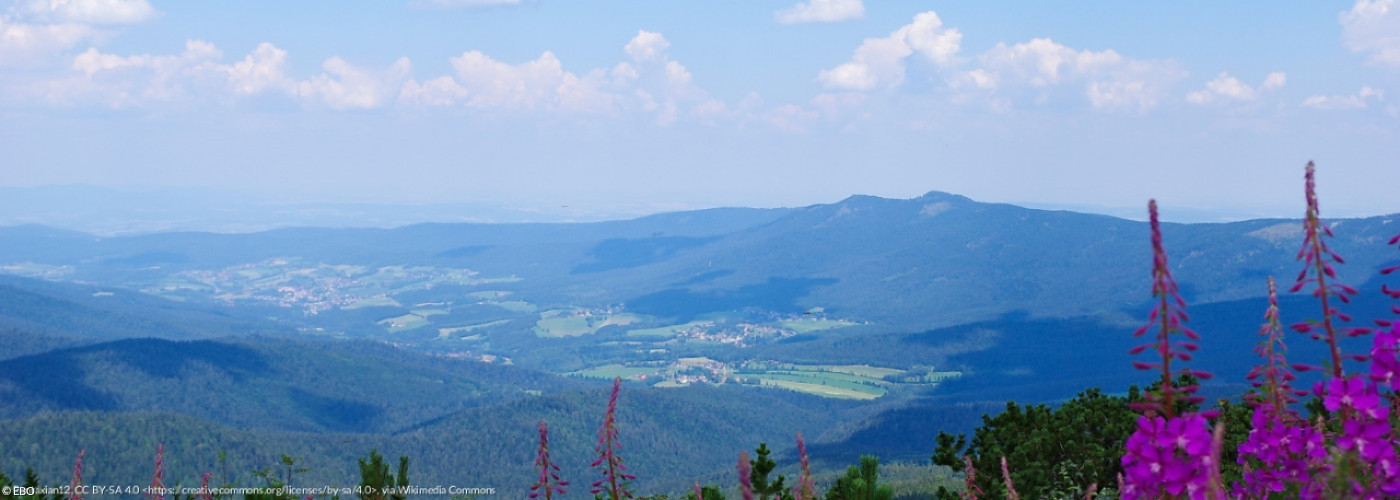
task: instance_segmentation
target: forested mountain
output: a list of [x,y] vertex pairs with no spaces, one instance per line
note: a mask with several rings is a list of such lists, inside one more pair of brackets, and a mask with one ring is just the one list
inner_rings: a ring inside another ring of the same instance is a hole
[[585,387],[589,384],[520,368],[432,357],[370,342],[301,340],[263,337],[244,337],[236,339],[181,341],[130,339],[46,352],[0,361],[0,397],[9,402],[0,409],[0,418],[21,418],[52,411],[164,412],[181,413],[240,428],[322,432],[389,432],[407,428],[468,408],[507,401],[535,394]]
[[[85,449],[84,480],[91,484],[143,484],[152,474],[156,444],[164,443],[166,483],[197,484],[202,472],[213,472],[216,485],[225,473],[242,485],[261,485],[249,471],[268,468],[278,473],[281,454],[300,458],[297,466],[310,469],[293,477],[293,485],[358,485],[357,459],[376,449],[388,457],[410,456],[413,484],[492,488],[507,498],[523,498],[538,471],[533,468],[538,437],[537,422],[543,418],[550,426],[551,454],[575,486],[569,490],[582,496],[600,473],[590,465],[608,397],[605,388],[588,391],[551,394],[461,412],[408,432],[396,434],[312,433],[266,430],[241,430],[177,414],[68,412],[0,422],[0,470],[13,477],[31,466],[49,483],[66,482],[78,451]],[[732,466],[738,450],[751,449],[763,440],[779,450],[792,448],[797,431],[813,436],[834,425],[853,404],[787,393],[741,388],[693,388],[681,391],[626,386],[619,397],[617,420],[628,470],[638,475],[638,491],[684,491],[692,478],[716,477],[732,483]],[[219,451],[226,452],[227,462],[218,463]]]
[[[657,215],[628,221],[575,224],[425,224],[393,229],[336,229],[292,228],[249,234],[171,233],[105,239],[34,226],[0,227],[0,264],[31,263],[60,278],[140,288],[181,270],[211,270],[280,257],[330,265],[399,266],[416,265],[471,269],[485,276],[514,276],[523,280],[509,286],[531,302],[592,307],[620,304],[638,311],[678,318],[747,307],[800,311],[817,305],[833,313],[904,329],[930,328],[990,319],[1015,310],[1037,315],[1068,316],[1118,310],[1141,303],[1148,295],[1145,275],[1149,260],[1146,224],[1112,217],[975,202],[960,196],[933,192],[916,199],[896,200],[858,196],[836,203],[789,210],[720,209]],[[1297,220],[1257,220],[1224,224],[1165,224],[1164,234],[1176,257],[1171,263],[1189,302],[1211,302],[1264,296],[1263,277],[1296,274],[1294,258],[1302,234]],[[1390,216],[1332,221],[1338,235],[1333,245],[1350,263],[1341,270],[1343,281],[1362,283],[1397,256],[1381,243],[1391,235]]]

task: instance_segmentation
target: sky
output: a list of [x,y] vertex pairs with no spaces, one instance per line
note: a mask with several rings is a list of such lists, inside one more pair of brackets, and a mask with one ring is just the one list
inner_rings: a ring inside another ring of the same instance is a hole
[[1148,198],[1157,198],[1166,218],[1216,219],[1301,216],[1303,165],[1316,160],[1323,216],[1368,216],[1400,211],[1400,0],[1243,2],[734,0],[302,0],[296,1],[12,0],[0,4],[0,188],[85,184],[128,189],[227,190],[296,203],[475,203],[641,212],[729,206],[776,207],[829,203],[857,194],[908,199],[936,189],[986,201],[1129,215],[1143,212]]

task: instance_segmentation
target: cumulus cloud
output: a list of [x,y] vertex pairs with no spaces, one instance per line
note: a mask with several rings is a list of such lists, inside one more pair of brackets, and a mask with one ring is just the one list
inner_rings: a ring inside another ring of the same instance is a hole
[[1373,63],[1395,67],[1400,67],[1400,3],[1395,0],[1358,0],[1349,11],[1339,14],[1339,20],[1343,28],[1342,38],[1345,45],[1353,51],[1367,54]]
[[0,67],[41,62],[44,56],[73,47],[84,41],[91,39],[95,34],[95,30],[87,25],[71,23],[55,24],[28,24],[11,22],[0,16]]
[[945,28],[941,20],[934,11],[917,14],[912,23],[901,27],[885,37],[867,39],[855,51],[850,61],[819,73],[818,80],[828,89],[866,91],[897,86],[903,82],[905,75],[905,60],[916,52],[934,64],[947,65],[953,62],[959,50],[962,35],[956,28]]
[[50,82],[44,87],[42,98],[52,103],[65,104],[93,103],[116,108],[144,106],[160,103],[186,103],[206,101],[227,101],[238,97],[266,93],[283,95],[297,100],[308,106],[338,109],[363,109],[380,107],[397,94],[399,88],[408,77],[412,67],[407,59],[400,59],[386,70],[374,71],[357,67],[340,58],[332,57],[322,64],[323,73],[304,80],[297,80],[286,75],[287,52],[265,42],[239,61],[229,64],[221,63],[223,53],[211,43],[191,39],[179,55],[115,55],[91,48],[73,58],[71,77]]
[[1063,86],[1079,86],[1093,107],[1108,110],[1144,111],[1153,107],[1164,98],[1169,87],[1186,74],[1172,62],[1131,59],[1111,50],[1097,52],[1070,48],[1045,37],[1013,45],[1000,43],[977,57],[977,67],[951,79],[951,85],[956,89],[1000,95],[992,101],[1006,105],[1005,97],[1029,90],[1038,103],[1049,99],[1051,89]]
[[1370,87],[1363,87],[1354,95],[1317,95],[1309,97],[1302,102],[1302,106],[1320,110],[1343,110],[1366,109],[1373,103],[1378,103],[1384,100],[1384,92]]
[[1226,72],[1222,72],[1214,79],[1206,83],[1204,89],[1188,93],[1186,97],[1187,101],[1196,104],[1208,104],[1220,102],[1239,102],[1256,100],[1260,91],[1268,91],[1283,87],[1286,83],[1286,75],[1281,72],[1275,72],[1268,74],[1257,90],[1242,82]]
[[406,58],[400,58],[383,72],[373,72],[357,67],[338,57],[332,57],[324,62],[322,66],[324,73],[297,83],[295,89],[295,95],[309,102],[317,103],[334,109],[371,109],[380,107],[399,90],[411,74],[411,62]]
[[629,110],[653,115],[658,123],[671,124],[684,115],[707,119],[724,115],[728,108],[692,83],[693,76],[683,64],[669,57],[670,43],[662,34],[641,30],[622,48],[627,60],[618,63],[609,70],[597,69],[581,74],[565,70],[562,62],[551,52],[545,52],[536,60],[515,64],[499,61],[479,51],[469,51],[458,57],[450,58],[455,74],[420,82],[411,80],[404,84],[399,97],[405,103],[434,106],[461,106],[486,109],[514,109],[558,112],[614,114]]
[[424,105],[447,106],[459,105],[480,108],[530,109],[606,112],[611,111],[613,98],[602,89],[607,83],[601,70],[582,76],[564,70],[561,61],[551,52],[545,51],[538,59],[517,64],[501,62],[479,51],[469,51],[449,60],[456,73],[451,77],[441,77],[421,83],[411,80],[403,85],[399,97],[402,101]]
[[865,12],[862,0],[809,0],[775,12],[775,18],[779,23],[786,24],[821,22],[835,22],[860,19],[864,17]]
[[662,60],[665,56],[665,52],[670,46],[669,42],[659,33],[642,30],[625,46],[624,50],[632,60],[640,62]]
[[156,18],[159,14],[146,0],[30,0],[16,6],[15,10],[39,22],[62,23],[75,23],[92,25],[113,24],[134,24]]
[[54,55],[100,38],[114,26],[138,23],[157,17],[159,13],[145,0],[24,0],[16,3],[0,16],[0,66],[50,65],[55,61]]

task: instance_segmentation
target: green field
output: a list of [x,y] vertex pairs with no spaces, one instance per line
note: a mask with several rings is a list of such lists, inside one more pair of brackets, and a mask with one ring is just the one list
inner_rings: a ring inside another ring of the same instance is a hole
[[761,384],[774,386],[825,397],[869,400],[878,398],[881,394],[876,394],[824,385],[764,378]]
[[402,305],[392,298],[385,296],[379,296],[351,303],[340,307],[343,310],[351,310],[368,307],[385,306],[399,307]]
[[875,379],[881,379],[886,376],[901,374],[905,372],[901,370],[889,368],[875,367],[867,365],[794,365],[795,369],[845,373]]
[[520,313],[533,313],[538,309],[536,305],[523,301],[506,301],[502,302],[490,302],[490,304],[500,307],[509,311]]
[[538,337],[553,337],[578,336],[588,334],[594,331],[589,325],[587,317],[577,316],[570,316],[566,317],[553,317],[540,319],[533,330]]
[[803,372],[771,373],[751,375],[765,381],[782,381],[805,384],[816,386],[829,387],[866,394],[870,394],[872,398],[885,394],[886,390],[882,387],[874,386],[860,383],[871,380],[860,378],[854,381],[836,376],[843,374]]
[[795,332],[800,334],[815,331],[839,328],[856,325],[852,322],[843,320],[815,319],[799,319],[795,320],[785,320],[780,322],[781,327]]
[[479,291],[468,293],[467,297],[482,300],[489,300],[502,298],[511,294],[511,292],[503,291],[490,290],[488,291]]
[[376,323],[387,327],[391,333],[395,333],[414,329],[429,325],[430,321],[425,317],[415,314],[407,314],[399,316],[385,319],[376,322]]
[[507,323],[511,320],[499,320],[486,323],[457,327],[445,328],[439,328],[439,338],[449,338],[452,334],[469,332],[476,329],[485,328]]
[[627,378],[632,378],[638,375],[648,375],[656,373],[658,369],[654,367],[629,367],[618,364],[610,364],[590,369],[579,371],[571,374],[588,377],[610,379],[618,377]]
[[653,328],[630,330],[626,333],[627,336],[650,337],[656,337],[660,338],[669,337],[698,326],[706,326],[713,323],[710,321],[695,321],[684,324],[667,326]]

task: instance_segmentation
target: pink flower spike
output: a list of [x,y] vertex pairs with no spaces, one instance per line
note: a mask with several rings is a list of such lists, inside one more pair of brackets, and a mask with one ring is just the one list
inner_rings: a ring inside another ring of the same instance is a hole
[[754,494],[752,490],[752,485],[750,476],[751,472],[751,465],[748,456],[747,451],[740,452],[738,463],[738,472],[741,496],[743,500],[754,500]]

